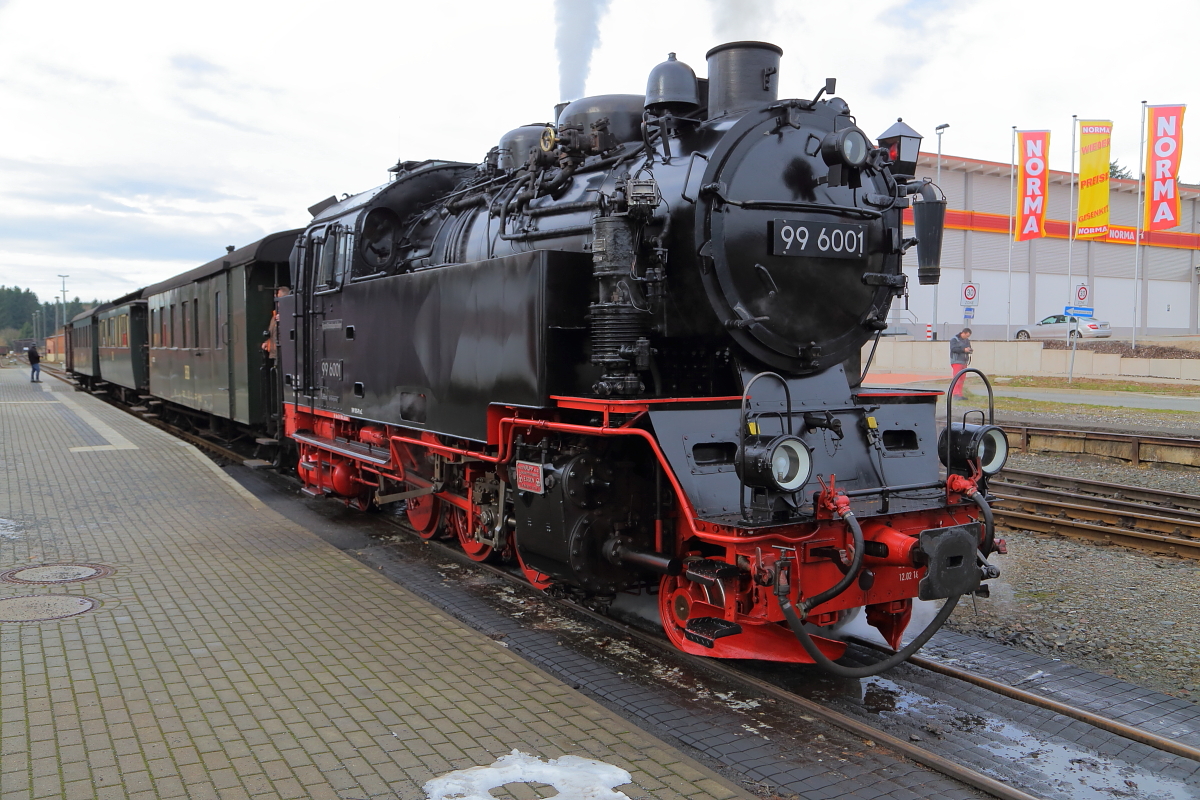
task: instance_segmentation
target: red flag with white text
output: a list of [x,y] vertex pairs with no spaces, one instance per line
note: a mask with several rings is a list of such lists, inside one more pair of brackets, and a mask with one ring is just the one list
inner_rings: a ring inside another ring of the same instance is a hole
[[1148,116],[1147,140],[1149,144],[1145,167],[1145,197],[1143,229],[1147,231],[1162,231],[1177,227],[1180,223],[1180,201],[1178,189],[1178,179],[1183,143],[1183,120],[1186,106],[1181,105],[1165,106],[1147,106]]
[[1023,241],[1045,237],[1045,222],[1048,180],[1048,155],[1050,131],[1017,131],[1017,151],[1018,163],[1014,241]]

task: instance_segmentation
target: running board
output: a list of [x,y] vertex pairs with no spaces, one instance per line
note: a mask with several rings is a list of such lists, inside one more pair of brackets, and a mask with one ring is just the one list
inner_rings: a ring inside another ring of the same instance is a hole
[[342,455],[347,457],[372,463],[378,465],[387,465],[391,463],[391,454],[380,455],[380,449],[352,442],[337,440],[333,440],[307,433],[294,433],[290,435],[294,440]]

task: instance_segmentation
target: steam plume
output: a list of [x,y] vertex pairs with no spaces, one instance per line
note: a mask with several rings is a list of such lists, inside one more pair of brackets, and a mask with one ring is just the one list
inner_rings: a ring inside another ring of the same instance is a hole
[[569,101],[584,96],[586,80],[590,69],[590,62],[594,49],[599,43],[599,23],[608,8],[610,0],[555,0],[556,37],[555,44],[558,56],[560,76],[560,95],[562,100]]
[[718,42],[741,40],[769,39],[772,32],[778,33],[779,17],[777,13],[775,0],[709,0],[712,16],[713,31]]

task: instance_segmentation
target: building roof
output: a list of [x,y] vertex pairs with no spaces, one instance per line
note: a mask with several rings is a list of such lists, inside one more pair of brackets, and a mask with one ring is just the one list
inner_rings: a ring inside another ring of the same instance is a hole
[[[1011,163],[994,162],[951,155],[943,153],[941,157],[941,169],[952,171],[1011,177],[1014,172]],[[1137,194],[1139,181],[1132,179],[1110,179],[1110,186],[1112,191]],[[1200,199],[1200,185],[1192,185],[1180,182],[1177,185],[1180,198],[1190,200]],[[1049,170],[1049,183],[1069,186],[1074,176],[1069,172]],[[922,152],[918,160],[918,166],[936,170],[938,163],[938,154]]]

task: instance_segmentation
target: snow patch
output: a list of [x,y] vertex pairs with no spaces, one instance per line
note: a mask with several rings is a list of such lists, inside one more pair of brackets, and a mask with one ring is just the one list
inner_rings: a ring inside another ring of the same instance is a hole
[[511,754],[499,758],[491,766],[479,766],[451,772],[427,782],[423,787],[429,800],[495,800],[489,790],[513,783],[539,783],[553,786],[564,800],[631,800],[624,793],[615,791],[615,787],[633,782],[630,774],[624,770],[606,763],[570,755],[545,761],[514,749]]

